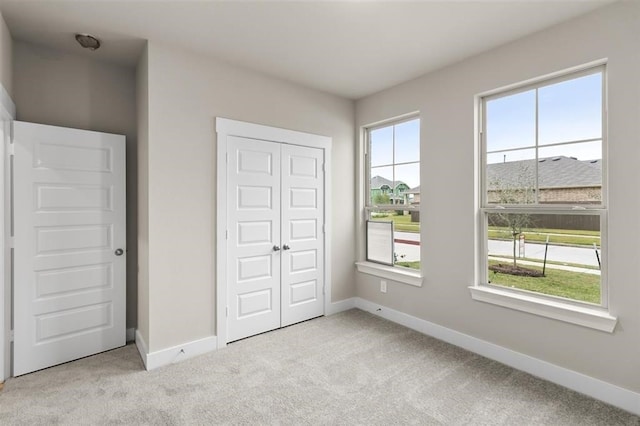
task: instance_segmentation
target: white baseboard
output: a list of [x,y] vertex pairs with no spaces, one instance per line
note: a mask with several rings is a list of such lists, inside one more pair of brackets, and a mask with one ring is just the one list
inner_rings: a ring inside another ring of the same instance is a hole
[[135,341],[135,337],[136,329],[134,328],[127,328],[126,331],[126,343],[134,342]]
[[497,345],[485,341],[430,322],[374,303],[361,298],[355,298],[355,307],[435,338],[441,340],[522,371],[602,401],[640,416],[640,394],[603,381]]
[[346,299],[336,302],[328,304],[325,314],[327,316],[332,315],[355,308],[356,298],[350,298]]
[[146,369],[148,370],[147,365],[148,347],[145,341],[139,331],[139,330],[136,329],[135,334],[135,344],[141,357]]
[[178,362],[213,351],[217,350],[217,340],[216,336],[212,336],[172,347],[149,353],[148,346],[138,331],[136,331],[136,335],[135,342],[142,359],[145,366],[146,370],[151,370],[174,363]]

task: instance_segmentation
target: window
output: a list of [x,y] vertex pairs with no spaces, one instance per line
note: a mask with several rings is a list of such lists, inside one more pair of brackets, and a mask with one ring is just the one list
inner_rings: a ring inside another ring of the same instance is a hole
[[606,198],[606,164],[603,157],[605,133],[605,67],[600,66],[508,91],[481,98],[482,129],[480,211],[482,240],[480,276],[481,284],[529,295],[572,303],[606,306],[605,268]]
[[365,213],[367,220],[374,221],[393,222],[393,252],[392,265],[420,271],[420,119],[413,117],[366,129],[366,194]]

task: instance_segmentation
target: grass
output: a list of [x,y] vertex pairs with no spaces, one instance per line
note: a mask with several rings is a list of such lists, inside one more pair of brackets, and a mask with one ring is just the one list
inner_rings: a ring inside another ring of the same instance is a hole
[[[600,276],[596,275],[573,272],[547,268],[545,272],[546,276],[537,278],[517,276],[488,271],[489,280],[491,284],[496,285],[524,290],[586,302],[599,304],[601,296],[600,293]],[[540,268],[526,265],[527,268],[542,270]],[[496,261],[489,261],[490,265],[500,263]]]
[[396,265],[404,267],[413,269],[420,270],[420,261],[400,261],[395,263]]
[[394,229],[395,231],[420,233],[420,222],[411,222],[411,215],[396,215],[393,213],[391,213],[387,216],[376,216],[377,219],[386,220],[386,221],[391,220],[394,224]]
[[[523,233],[527,242],[536,242],[545,243],[548,235],[549,237],[549,242],[555,244],[560,244],[578,246],[587,246],[592,247],[594,243],[600,247],[600,231],[594,231],[569,230],[541,229],[526,229]],[[512,240],[511,232],[506,228],[490,226],[488,232],[489,239]]]

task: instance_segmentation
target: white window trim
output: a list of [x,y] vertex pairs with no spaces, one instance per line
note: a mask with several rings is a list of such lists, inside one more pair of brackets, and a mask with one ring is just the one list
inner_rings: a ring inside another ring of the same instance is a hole
[[[611,333],[616,328],[617,318],[609,313],[607,275],[607,231],[603,233],[601,243],[603,258],[601,286],[601,304],[597,305],[516,289],[502,288],[486,283],[487,255],[486,215],[491,212],[504,212],[503,207],[487,205],[484,185],[486,178],[484,128],[483,105],[485,100],[504,96],[537,87],[590,74],[594,69],[601,68],[603,75],[603,97],[602,154],[603,164],[602,187],[602,204],[594,206],[580,206],[569,213],[598,214],[601,218],[601,229],[607,229],[607,149],[607,133],[606,60],[601,60],[562,72],[529,81],[521,85],[515,85],[476,96],[479,114],[476,123],[476,152],[480,169],[477,198],[477,208],[478,216],[476,238],[476,275],[475,284],[469,287],[472,299],[475,300]],[[520,212],[551,213],[561,211],[568,213],[572,205],[536,206],[513,205],[507,209],[516,213]]]
[[389,266],[366,261],[359,261],[355,263],[359,272],[390,280],[401,283],[407,284],[412,286],[421,287],[423,279],[419,272],[406,268]]
[[[370,193],[366,154],[368,154],[368,145],[367,131],[373,129],[421,117],[418,110],[392,118],[368,124],[360,127],[357,167],[358,171],[357,179],[358,213],[358,228],[357,239],[359,260],[355,264],[358,272],[364,273],[396,282],[421,288],[423,280],[423,272],[411,269],[394,266],[388,266],[366,261],[365,225],[367,218],[367,198]],[[398,210],[393,206],[381,206],[376,208],[381,209]],[[422,202],[418,211],[424,215]],[[406,210],[416,210],[415,207]]]
[[604,309],[597,307],[580,306],[570,303],[564,303],[559,300],[549,300],[533,295],[518,293],[485,285],[469,286],[472,299],[516,310],[562,321],[606,332],[613,333],[618,320]]

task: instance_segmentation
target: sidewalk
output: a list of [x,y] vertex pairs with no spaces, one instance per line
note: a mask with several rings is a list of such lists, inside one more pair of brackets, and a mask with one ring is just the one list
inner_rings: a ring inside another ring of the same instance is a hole
[[[555,269],[574,272],[590,274],[596,275],[600,275],[600,270],[564,265],[554,264],[547,263],[546,268],[551,269]],[[523,265],[532,266],[536,266],[542,268],[543,264],[542,262],[537,262],[525,260],[518,260],[517,263]],[[489,256],[488,259],[497,261],[501,262],[512,263],[514,259],[501,257]]]

